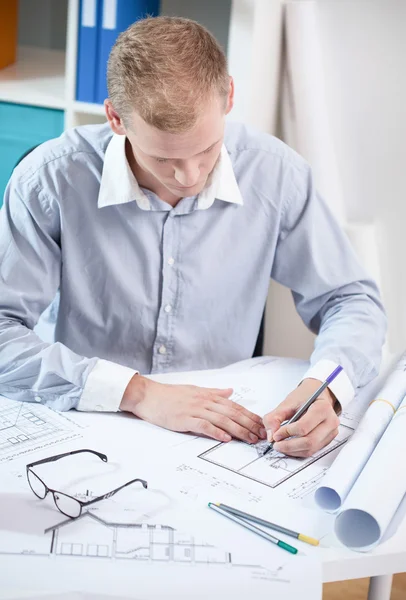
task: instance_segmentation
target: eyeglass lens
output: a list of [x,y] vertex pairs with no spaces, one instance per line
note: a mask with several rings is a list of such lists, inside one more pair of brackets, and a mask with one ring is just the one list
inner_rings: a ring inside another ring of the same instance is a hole
[[60,511],[67,516],[73,518],[77,518],[81,513],[81,505],[79,501],[60,492],[53,492],[54,500],[55,504]]
[[43,482],[29,469],[27,475],[29,484],[32,490],[37,497],[41,499],[45,498],[47,491],[45,486]]

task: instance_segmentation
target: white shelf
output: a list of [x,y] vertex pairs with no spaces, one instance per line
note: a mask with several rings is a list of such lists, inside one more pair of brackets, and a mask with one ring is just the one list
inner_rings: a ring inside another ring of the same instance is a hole
[[16,63],[0,71],[0,101],[25,104],[60,109],[66,109],[65,84],[65,52],[40,48],[23,46],[18,49],[18,57]]
[[[29,46],[19,46],[17,63],[0,71],[0,102],[8,102],[64,110],[64,129],[90,123],[101,123],[106,121],[104,105],[76,101],[76,78],[78,31],[78,24],[80,16],[80,0],[67,0],[66,31],[66,51]],[[206,0],[203,11],[200,0],[162,0],[163,14],[183,14],[198,21],[204,19],[209,20],[206,26],[218,28],[218,4],[217,0]],[[233,2],[254,3],[258,0],[231,0]],[[26,0],[27,6],[34,4],[36,0]],[[37,1],[38,11],[43,4],[43,0]],[[223,21],[227,11],[221,13]],[[42,30],[37,32],[37,38],[41,36]],[[62,5],[55,0],[54,4]],[[43,15],[45,20],[50,16]],[[62,16],[58,15],[58,22]],[[26,28],[31,25],[26,23]]]
[[105,112],[104,105],[102,104],[89,103],[83,102],[75,101],[73,105],[74,112],[78,112],[100,116],[105,116]]

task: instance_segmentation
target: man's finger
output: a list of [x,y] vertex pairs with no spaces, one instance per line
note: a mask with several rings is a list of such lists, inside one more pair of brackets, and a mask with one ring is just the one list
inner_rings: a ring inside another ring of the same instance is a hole
[[232,440],[232,436],[220,428],[217,427],[207,420],[203,418],[198,418],[192,417],[188,423],[187,430],[193,433],[206,436],[221,442],[228,442]]
[[229,399],[226,399],[218,396],[211,399],[215,402],[221,404],[224,406],[231,407],[243,414],[250,419],[263,427],[263,422],[262,418],[258,415],[250,411],[241,405]]
[[259,442],[258,436],[252,433],[247,429],[234,421],[225,415],[210,410],[204,409],[201,415],[203,419],[208,421],[220,429],[231,435],[233,438],[242,440],[250,444]]
[[273,441],[273,435],[276,431],[280,429],[282,423],[292,417],[295,413],[297,409],[296,403],[294,403],[289,398],[283,402],[274,410],[264,416],[263,421],[266,430],[268,434],[268,441]]
[[233,388],[218,389],[216,388],[202,388],[212,393],[217,396],[220,396],[225,398],[229,398],[233,393]]
[[224,415],[250,432],[260,439],[266,439],[266,433],[261,420],[259,417],[259,421],[251,419],[249,411],[244,411],[240,410],[234,406],[225,405],[219,402],[215,402],[207,409]]
[[338,429],[334,428],[332,429],[330,424],[325,421],[315,429],[307,436],[288,439],[274,444],[274,449],[277,451],[289,456],[298,457],[310,457],[334,439],[338,433]]
[[289,437],[294,436],[303,437],[308,435],[328,417],[332,412],[335,415],[330,403],[322,401],[315,401],[301,418],[297,421],[289,425],[281,426],[279,430],[274,433],[274,441],[278,442]]

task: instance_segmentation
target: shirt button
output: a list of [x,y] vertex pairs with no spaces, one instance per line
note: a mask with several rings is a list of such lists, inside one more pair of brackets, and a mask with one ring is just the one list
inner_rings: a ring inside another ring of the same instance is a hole
[[166,313],[170,313],[172,309],[172,306],[168,304],[169,305],[166,305],[164,309]]
[[173,257],[170,257],[167,262],[169,262],[167,263],[171,266],[173,266],[173,265],[175,261]]
[[161,355],[166,354],[166,347],[163,345],[161,345],[158,350],[158,351]]

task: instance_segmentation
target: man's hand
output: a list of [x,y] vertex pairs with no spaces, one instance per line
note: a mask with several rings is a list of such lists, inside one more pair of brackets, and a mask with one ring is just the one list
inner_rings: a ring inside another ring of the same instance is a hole
[[266,415],[263,420],[268,436],[268,441],[274,441],[274,450],[295,457],[309,457],[332,441],[338,433],[339,419],[336,414],[333,407],[336,401],[334,396],[327,387],[318,398],[298,421],[290,425],[281,427],[282,422],[291,418],[297,410],[320,386],[322,382],[317,380],[308,378],[303,381],[276,409]]
[[189,385],[177,385],[161,384],[139,375],[134,375],[127,386],[120,405],[121,410],[130,412],[142,419],[159,426],[179,432],[189,432],[210,437],[222,442],[229,442],[232,438],[237,438],[252,444],[266,438],[266,432],[261,418],[228,398],[232,395],[232,389],[223,389],[201,388]]

